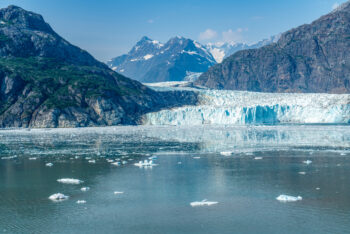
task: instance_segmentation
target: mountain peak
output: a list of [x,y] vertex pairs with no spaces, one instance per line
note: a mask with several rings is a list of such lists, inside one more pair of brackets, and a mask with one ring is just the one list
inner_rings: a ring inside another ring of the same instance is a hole
[[6,8],[4,8],[0,9],[0,19],[3,25],[8,26],[14,26],[18,28],[21,28],[34,30],[46,32],[50,33],[54,33],[54,32],[50,26],[46,23],[41,15],[28,11],[25,10],[20,7],[13,5],[11,5]]

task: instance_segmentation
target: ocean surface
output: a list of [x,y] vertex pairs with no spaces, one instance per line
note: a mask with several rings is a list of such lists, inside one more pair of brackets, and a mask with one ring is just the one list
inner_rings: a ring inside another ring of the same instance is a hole
[[[350,125],[214,126],[147,126],[68,129],[0,130],[0,233],[212,233],[349,233],[350,227]],[[276,199],[279,195],[300,196],[302,200],[291,202],[281,202]],[[70,197],[60,202],[51,201],[48,197],[59,192]],[[155,165],[145,167],[133,165],[140,161],[149,160],[151,156]],[[61,178],[79,179],[80,184],[58,183]],[[206,199],[213,205],[193,206],[193,202],[200,202]],[[89,191],[81,191],[81,187],[89,187]]]

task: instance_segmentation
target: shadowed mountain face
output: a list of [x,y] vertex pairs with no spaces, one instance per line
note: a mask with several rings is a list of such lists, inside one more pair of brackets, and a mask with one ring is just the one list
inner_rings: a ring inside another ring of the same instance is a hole
[[142,114],[158,109],[196,102],[196,96],[192,93],[158,93],[109,69],[106,65],[94,59],[90,54],[71,44],[56,34],[40,15],[26,11],[14,5],[0,10],[0,127],[71,127],[100,126],[124,124],[136,124]]
[[265,92],[285,92],[350,93],[350,2],[348,2],[329,14],[324,16],[310,24],[304,25],[286,32],[281,37],[278,42],[263,47],[259,49],[255,49],[240,51],[229,57],[220,64],[214,66],[201,76],[194,84],[216,89],[243,90]]
[[143,37],[132,49],[128,54],[120,56],[111,60],[107,63],[112,69],[122,74],[142,82],[153,82],[176,81],[190,80],[193,77],[208,70],[209,67],[217,63],[215,60],[205,47],[192,40],[180,37],[174,37],[164,44],[146,37]]

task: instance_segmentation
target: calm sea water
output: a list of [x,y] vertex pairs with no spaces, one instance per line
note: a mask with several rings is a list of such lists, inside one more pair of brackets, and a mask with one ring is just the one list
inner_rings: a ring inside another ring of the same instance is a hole
[[[121,127],[55,130],[0,130],[0,232],[7,233],[278,233],[348,233],[350,229],[350,126],[206,126],[202,127]],[[153,155],[157,156],[157,166],[150,168],[140,168],[132,165]],[[275,198],[282,194],[304,197],[301,202],[281,203]],[[56,180],[61,178],[75,178],[85,181],[79,185],[60,184]],[[67,201],[53,202],[47,198],[57,192],[70,196]],[[205,199],[219,203],[212,206],[192,207],[190,203]],[[125,165],[113,166],[106,159],[126,161]],[[220,155],[225,151],[233,152],[231,156]],[[82,192],[81,187],[90,187],[90,191]],[[85,200],[87,204],[77,204],[77,200]],[[311,160],[312,164],[306,165],[304,160]],[[53,163],[52,168],[44,165],[49,162]],[[89,163],[89,158],[94,159],[97,163]],[[114,194],[115,190],[124,193]]]

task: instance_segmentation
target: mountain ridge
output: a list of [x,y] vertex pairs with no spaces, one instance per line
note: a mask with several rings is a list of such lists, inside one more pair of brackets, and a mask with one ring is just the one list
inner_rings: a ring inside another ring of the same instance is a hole
[[246,50],[240,51],[225,59],[223,63],[213,66],[196,81],[195,85],[216,89],[243,90],[247,91],[270,92],[284,92],[349,93],[350,89],[350,45],[349,37],[350,33],[350,2],[348,1],[339,8],[332,12],[319,18],[310,24],[306,24],[290,30],[282,34],[280,39],[276,43],[257,49]]
[[78,47],[72,45],[57,34],[44,20],[42,16],[15,6],[0,9],[0,128],[11,127],[72,127],[105,126],[127,124],[136,124],[144,113],[168,107],[197,102],[195,94],[190,92],[184,93],[168,92],[158,93],[138,82],[125,77],[111,70],[104,64],[96,60],[88,53]]

